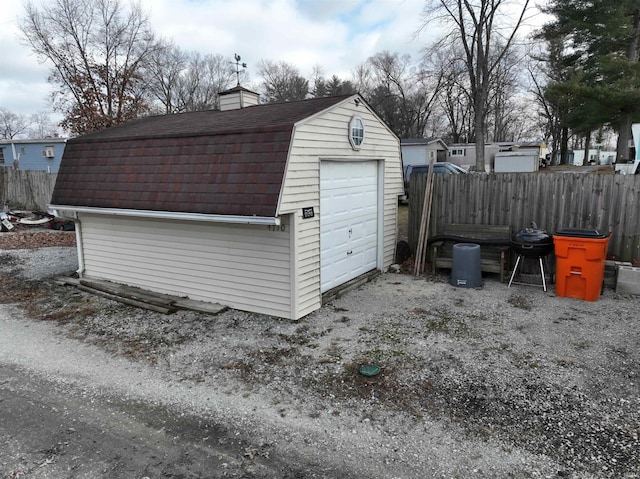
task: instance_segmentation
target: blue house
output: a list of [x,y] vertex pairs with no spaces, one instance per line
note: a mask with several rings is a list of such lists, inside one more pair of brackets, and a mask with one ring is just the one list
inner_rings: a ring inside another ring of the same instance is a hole
[[0,167],[14,167],[21,170],[37,170],[46,171],[52,173],[57,173],[59,168],[65,147],[66,142],[66,138],[46,138],[48,139],[0,140]]

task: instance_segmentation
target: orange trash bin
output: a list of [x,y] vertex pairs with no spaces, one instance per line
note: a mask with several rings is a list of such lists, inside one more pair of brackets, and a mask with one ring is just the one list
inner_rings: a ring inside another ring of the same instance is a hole
[[586,230],[569,228],[558,231],[553,235],[554,247],[556,259],[556,296],[583,299],[589,301],[597,301],[601,293],[608,245],[609,234],[604,235],[595,230]]

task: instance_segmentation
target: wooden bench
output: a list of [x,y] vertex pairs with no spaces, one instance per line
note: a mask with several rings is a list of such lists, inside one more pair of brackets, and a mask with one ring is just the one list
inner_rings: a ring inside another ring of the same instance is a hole
[[[510,266],[510,250],[511,230],[510,226],[498,225],[452,224],[445,224],[443,230],[430,245],[432,271],[434,275],[437,268],[446,268],[451,269],[453,264],[453,244],[462,242],[473,243],[480,244],[480,264],[482,272],[499,273],[501,282],[505,282]],[[450,237],[456,239],[446,239]]]

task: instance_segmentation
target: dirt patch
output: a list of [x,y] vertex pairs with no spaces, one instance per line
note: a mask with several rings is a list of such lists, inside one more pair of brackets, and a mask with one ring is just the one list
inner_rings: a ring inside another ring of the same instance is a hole
[[9,232],[0,232],[0,250],[29,249],[59,246],[75,246],[76,242],[75,232],[19,228],[17,230]]

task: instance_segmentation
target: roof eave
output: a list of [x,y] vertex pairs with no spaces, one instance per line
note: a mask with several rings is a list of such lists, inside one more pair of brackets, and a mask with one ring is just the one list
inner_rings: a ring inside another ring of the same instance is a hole
[[280,225],[280,217],[251,216],[231,215],[224,215],[193,213],[163,211],[107,208],[89,207],[79,206],[61,205],[49,204],[47,209],[57,216],[64,217],[64,215],[58,213],[84,213],[114,216],[120,216],[144,218],[164,219],[207,222],[219,223],[236,224],[269,225]]

